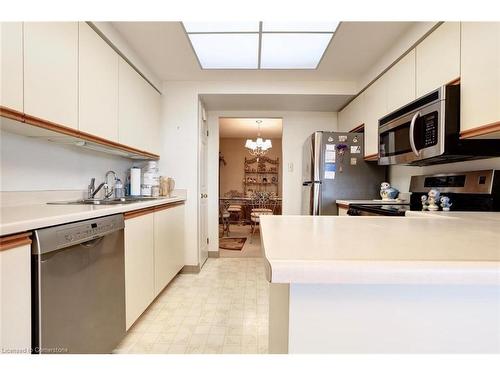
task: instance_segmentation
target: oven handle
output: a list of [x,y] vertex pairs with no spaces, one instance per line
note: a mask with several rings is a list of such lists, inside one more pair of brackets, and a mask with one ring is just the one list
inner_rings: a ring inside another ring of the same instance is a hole
[[417,119],[420,115],[420,111],[416,112],[412,118],[410,125],[409,133],[409,137],[410,145],[412,150],[416,156],[420,156],[420,152],[417,149],[415,144],[414,133],[415,124]]

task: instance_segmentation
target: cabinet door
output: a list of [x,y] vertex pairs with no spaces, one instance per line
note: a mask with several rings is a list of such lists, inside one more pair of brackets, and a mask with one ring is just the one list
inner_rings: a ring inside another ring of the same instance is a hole
[[128,330],[139,316],[143,313],[154,298],[154,213],[145,215],[125,220],[125,280],[126,302],[126,326]]
[[31,273],[30,269],[31,255],[31,248],[29,244],[17,247],[0,251],[0,289],[1,303],[0,326],[0,352],[4,351],[13,350],[17,351],[26,349],[28,354],[31,347]]
[[154,246],[155,272],[155,295],[158,295],[182,268],[184,264],[184,205],[176,205],[160,211],[155,212],[155,217],[154,222],[155,228],[154,232],[155,236]]
[[23,26],[22,22],[0,22],[0,105],[23,113]]
[[387,84],[387,114],[410,102],[415,99],[415,49],[413,49],[398,62],[386,72],[385,77]]
[[419,97],[428,93],[447,83],[448,83],[460,77],[460,22],[445,22],[440,26],[416,47],[416,96]]
[[88,133],[113,141],[118,142],[118,68],[119,58],[116,52],[85,22],[79,22],[79,29],[79,130]]
[[24,26],[24,111],[28,114],[68,127],[78,129],[78,22],[26,22]]
[[375,81],[364,93],[364,101],[366,114],[365,129],[365,157],[369,156],[378,155],[378,120],[386,114],[387,114],[387,83],[384,75]]
[[146,141],[148,145],[146,150],[154,153],[159,154],[160,150],[160,123],[161,101],[161,95],[148,83],[144,80],[144,89],[147,102],[147,106],[148,110],[144,115],[146,116],[145,125],[147,129],[147,139]]
[[[500,22],[462,22],[461,27],[461,131],[469,131],[475,128],[500,122]],[[499,131],[495,135],[499,138]],[[495,137],[492,132],[491,137]]]
[[348,132],[361,125],[365,123],[364,93],[364,92],[359,95],[346,107],[339,113],[339,131]]
[[148,127],[146,123],[147,99],[145,95],[145,88],[143,78],[124,60],[120,58],[119,67],[119,139],[120,143],[133,147],[140,150],[147,151],[149,146],[148,141]]

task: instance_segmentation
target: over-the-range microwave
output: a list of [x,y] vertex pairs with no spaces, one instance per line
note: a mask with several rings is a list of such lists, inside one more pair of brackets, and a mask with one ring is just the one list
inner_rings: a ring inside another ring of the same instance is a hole
[[494,139],[487,140],[483,139],[460,139],[460,85],[453,85],[443,86],[387,115],[379,120],[379,146],[378,161],[379,165],[408,164],[420,166],[491,157],[500,156],[500,140]]

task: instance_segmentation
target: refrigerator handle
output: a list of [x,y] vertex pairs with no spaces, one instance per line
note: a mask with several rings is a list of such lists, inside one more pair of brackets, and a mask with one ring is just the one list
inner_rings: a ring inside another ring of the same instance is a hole
[[320,215],[320,193],[321,183],[314,183],[313,188],[313,200],[312,215],[316,216],[319,215]]
[[304,181],[302,184],[302,186],[310,186],[314,184],[320,184],[323,182],[321,181]]

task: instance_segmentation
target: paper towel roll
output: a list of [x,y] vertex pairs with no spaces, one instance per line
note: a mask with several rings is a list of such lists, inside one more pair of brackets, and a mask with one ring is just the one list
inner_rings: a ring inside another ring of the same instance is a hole
[[139,196],[141,193],[141,169],[135,167],[130,169],[130,195],[135,196]]

